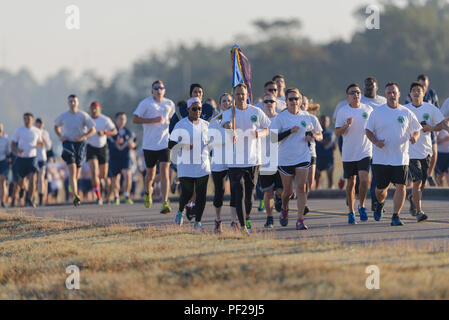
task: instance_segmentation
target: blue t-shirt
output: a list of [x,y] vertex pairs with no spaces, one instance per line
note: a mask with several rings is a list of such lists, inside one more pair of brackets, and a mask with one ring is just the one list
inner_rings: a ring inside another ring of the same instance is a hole
[[118,131],[117,135],[108,137],[108,145],[110,153],[110,159],[119,158],[128,158],[129,156],[130,150],[129,146],[128,146],[121,150],[116,147],[116,142],[119,137],[123,138],[123,143],[119,144],[122,146],[128,143],[128,141],[132,140],[132,141],[136,142],[136,138],[135,134],[125,127],[125,128],[118,130]]
[[333,158],[333,154],[335,146],[335,136],[334,134],[331,130],[327,129],[322,132],[323,136],[323,140],[321,141],[317,141],[316,144],[316,151],[317,157],[320,157]]

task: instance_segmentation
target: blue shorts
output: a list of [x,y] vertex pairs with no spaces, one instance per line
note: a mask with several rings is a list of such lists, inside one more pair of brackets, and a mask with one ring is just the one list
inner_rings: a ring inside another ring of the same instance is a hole
[[0,162],[0,175],[6,176],[8,175],[9,165],[7,160],[6,159],[1,161]]
[[64,142],[63,143],[63,148],[62,157],[65,162],[69,165],[75,163],[78,168],[81,168],[83,162],[86,154],[86,143],[85,141],[79,142],[74,142],[66,141]]
[[320,156],[322,157],[317,157],[317,171],[322,171],[330,169],[332,169],[334,165],[334,160],[332,156]]
[[38,166],[37,157],[25,158],[17,157],[13,165],[14,170],[17,176],[14,178],[23,178],[29,175],[30,174],[39,172],[38,171]]
[[109,167],[108,176],[111,177],[118,175],[123,170],[128,170],[130,167],[130,157],[128,156],[126,157],[111,157],[109,163]]

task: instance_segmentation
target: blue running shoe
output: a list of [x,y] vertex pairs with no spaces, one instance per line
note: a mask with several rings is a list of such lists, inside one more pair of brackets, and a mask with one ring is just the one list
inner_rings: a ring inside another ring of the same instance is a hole
[[348,224],[354,225],[352,224],[357,224],[356,221],[355,217],[355,213],[354,212],[350,212],[349,214],[348,212]]
[[201,222],[195,222],[194,227],[194,231],[195,233],[199,232],[203,232],[204,230],[202,225]]
[[404,225],[404,224],[400,219],[398,215],[393,215],[391,223],[391,226],[400,226]]
[[185,214],[179,211],[178,211],[177,215],[176,215],[174,220],[175,224],[176,224],[180,226],[182,225],[185,217]]
[[360,207],[359,205],[358,210],[360,217],[360,221],[363,221],[364,222],[368,220],[368,216],[366,210],[366,208],[364,207]]
[[375,221],[380,221],[383,215],[383,211],[384,203],[378,203],[376,207],[376,210],[374,212],[374,217]]

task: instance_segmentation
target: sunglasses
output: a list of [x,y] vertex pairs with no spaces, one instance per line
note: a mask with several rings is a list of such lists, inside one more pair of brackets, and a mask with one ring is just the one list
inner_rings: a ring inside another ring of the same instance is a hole
[[267,90],[270,92],[275,92],[278,90],[274,88],[272,88]]
[[298,97],[292,97],[287,99],[291,102],[295,101],[299,101],[301,99]]
[[262,102],[267,104],[270,103],[272,104],[276,102],[277,101],[271,100],[265,100]]
[[202,107],[193,107],[190,109],[194,112],[201,111],[202,109]]
[[361,91],[357,91],[359,90],[355,91],[351,91],[350,90],[349,95],[353,95],[357,94],[360,95],[361,93]]
[[156,90],[156,91],[160,89],[160,90],[164,90],[166,88],[162,86],[156,86],[152,88],[154,89],[152,90]]

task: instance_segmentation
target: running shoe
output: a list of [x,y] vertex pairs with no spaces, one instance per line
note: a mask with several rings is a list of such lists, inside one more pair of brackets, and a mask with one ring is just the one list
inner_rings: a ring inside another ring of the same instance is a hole
[[399,215],[393,215],[391,223],[391,226],[401,226],[405,224],[400,220]]
[[345,180],[340,178],[338,182],[338,187],[341,191],[344,187],[345,181],[343,181]]
[[376,209],[377,201],[372,200],[371,203],[371,211],[374,212],[375,212]]
[[264,202],[265,201],[261,200],[260,201],[258,209],[258,212],[264,212],[265,210]]
[[245,226],[241,228],[241,233],[246,236],[249,236],[250,234],[250,233],[246,226]]
[[77,207],[81,205],[81,201],[79,197],[76,195],[74,195],[73,204],[76,208]]
[[308,230],[308,228],[305,224],[303,219],[298,219],[296,223],[296,230]]
[[103,204],[103,200],[104,199],[101,198],[97,199],[97,205],[98,205],[102,206]]
[[282,201],[281,197],[278,197],[275,193],[274,198],[275,205],[275,209],[277,212],[281,212],[282,210]]
[[1,206],[2,208],[6,208],[4,202],[1,202]]
[[152,204],[152,197],[151,193],[145,193],[144,198],[145,209],[146,208],[151,208]]
[[194,227],[194,232],[203,232],[204,230],[202,225],[201,222],[195,222]]
[[186,214],[187,219],[190,221],[196,216],[193,209],[195,207],[193,206],[185,206]]
[[417,222],[420,222],[426,220],[428,217],[425,213],[421,211],[422,212],[417,213],[416,218],[417,216]]
[[308,213],[309,213],[310,210],[309,210],[308,206],[305,206],[303,214],[306,215]]
[[252,228],[251,220],[250,217],[247,217],[246,220],[246,228],[249,230],[253,229]]
[[288,210],[285,210],[283,209],[279,218],[281,226],[285,227],[286,226],[288,225]]
[[214,232],[215,234],[219,234],[222,233],[222,224],[221,220],[215,220],[215,225]]
[[185,214],[179,211],[178,211],[177,215],[176,215],[174,220],[175,224],[176,224],[180,226],[182,225],[184,220]]
[[384,203],[378,203],[376,206],[376,211],[374,213],[374,217],[375,221],[380,221],[383,215],[383,211]]
[[415,205],[412,199],[412,195],[411,193],[407,196],[407,200],[408,200],[410,204],[410,208],[409,211],[412,216],[417,216],[417,210]]
[[29,207],[36,208],[36,204],[30,199],[26,199],[26,207]]
[[434,187],[435,185],[436,187],[436,184],[432,176],[428,176],[427,180],[430,186]]
[[360,207],[359,205],[358,210],[360,217],[360,221],[364,221],[362,222],[368,221],[368,216],[366,210],[366,208],[364,207]]
[[120,198],[118,197],[114,197],[114,201],[113,204],[116,205],[120,205]]
[[349,214],[348,212],[348,224],[355,225],[353,224],[357,224],[356,221],[355,213],[354,212],[350,212]]
[[128,204],[133,205],[134,204],[133,200],[129,197],[124,197],[124,202]]
[[232,221],[231,224],[231,228],[234,230],[238,230],[239,228],[238,223],[236,221]]
[[274,221],[272,215],[271,217],[267,217],[266,223],[264,224],[264,228],[271,229],[275,228],[274,227]]
[[164,201],[161,207],[160,213],[162,214],[166,214],[171,212],[171,207],[170,209],[169,203],[168,201]]

